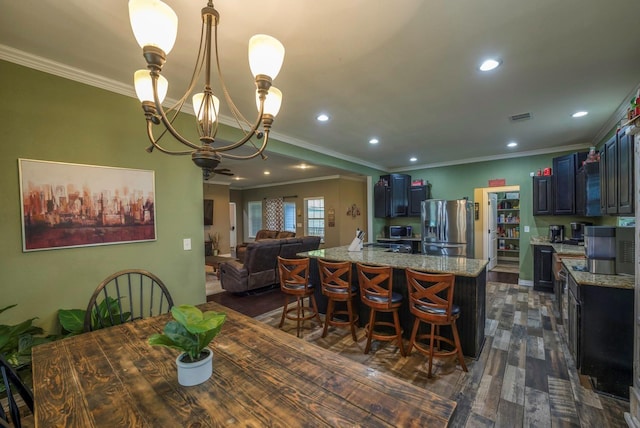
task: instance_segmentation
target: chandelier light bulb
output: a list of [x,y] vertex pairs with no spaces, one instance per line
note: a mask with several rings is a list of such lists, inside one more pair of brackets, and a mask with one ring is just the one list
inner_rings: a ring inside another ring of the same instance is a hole
[[[269,90],[269,92],[266,98],[264,106],[263,114],[269,114],[275,117],[279,112],[281,106],[282,100],[282,92],[277,88],[272,86]],[[259,111],[260,105],[260,101],[258,91],[256,91],[256,105]]]
[[212,95],[210,99],[214,102],[212,106],[210,103],[208,107],[203,104],[206,98],[204,93],[198,93],[193,95],[192,100],[194,112],[199,122],[203,122],[205,119],[205,113],[207,116],[206,120],[209,124],[216,121],[218,114],[219,110],[220,102],[218,98]]
[[128,4],[129,10],[130,22],[136,39],[140,47],[151,46],[155,46],[161,49],[167,54],[171,51],[174,45],[177,33],[178,19],[174,11],[166,4],[159,0],[130,0]]
[[249,62],[251,71],[254,77],[258,75],[266,75],[275,80],[282,66],[284,58],[285,50],[284,46],[276,39],[270,36],[262,34],[258,34],[250,38],[248,51],[249,53]]
[[[154,103],[154,98],[152,85],[152,81],[149,70],[142,69],[136,71],[134,74],[134,84],[137,97],[142,102],[149,101]],[[168,81],[164,76],[160,75],[158,79],[157,88],[158,86],[158,97],[161,104],[166,96],[168,88]]]

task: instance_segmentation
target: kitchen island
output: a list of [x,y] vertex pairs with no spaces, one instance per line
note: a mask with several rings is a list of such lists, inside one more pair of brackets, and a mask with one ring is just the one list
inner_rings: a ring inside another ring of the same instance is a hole
[[[393,289],[403,295],[403,305],[400,310],[400,320],[405,336],[410,335],[413,323],[413,317],[409,311],[409,300],[404,269],[408,268],[433,273],[452,273],[456,275],[454,298],[454,303],[462,309],[457,323],[464,355],[476,358],[480,355],[484,341],[486,286],[486,261],[459,257],[433,256],[390,252],[387,248],[365,247],[362,251],[352,252],[348,251],[348,246],[315,250],[298,254],[312,259],[310,278],[312,283],[319,284],[319,280],[316,259],[322,259],[330,261],[353,261],[353,282],[356,286],[358,282],[354,264],[358,262],[365,264],[393,267]],[[320,311],[324,312],[326,308],[326,299],[322,294],[319,286],[315,293]],[[359,305],[360,324],[364,324],[368,314],[367,308],[363,305]]]

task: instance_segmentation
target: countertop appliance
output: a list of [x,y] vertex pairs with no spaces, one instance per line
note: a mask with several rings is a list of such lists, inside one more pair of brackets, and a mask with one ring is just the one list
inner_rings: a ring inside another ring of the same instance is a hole
[[585,244],[585,253],[587,261],[587,266],[590,273],[597,274],[616,274],[616,249],[615,245],[616,237],[616,227],[610,226],[586,226],[584,234]]
[[549,228],[549,241],[552,243],[562,243],[564,239],[564,226],[562,225],[550,225]]
[[617,274],[635,275],[635,227],[617,227],[615,240],[616,258],[615,270]]
[[412,232],[412,226],[406,226],[392,225],[388,227],[388,232],[387,234],[389,238],[411,238],[413,233]]
[[571,233],[570,240],[575,241],[579,243],[584,241],[584,228],[587,226],[592,226],[592,223],[582,222],[571,222],[570,227]]
[[474,239],[473,222],[474,204],[466,199],[456,200],[449,200],[429,199],[421,202],[421,219],[423,254],[430,255],[461,256],[460,257],[474,258]]

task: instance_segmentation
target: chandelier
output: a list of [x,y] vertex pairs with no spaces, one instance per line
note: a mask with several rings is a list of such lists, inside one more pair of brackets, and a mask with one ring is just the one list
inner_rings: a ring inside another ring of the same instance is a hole
[[[254,35],[249,42],[249,65],[255,80],[258,116],[254,122],[247,121],[234,104],[223,80],[218,53],[217,25],[219,21],[219,14],[210,0],[202,10],[202,26],[198,54],[191,80],[185,93],[172,107],[165,109],[162,105],[168,89],[168,82],[161,72],[167,56],[173,47],[177,33],[178,16],[168,5],[159,0],[129,0],[129,12],[131,25],[138,44],[142,47],[148,69],[135,71],[134,80],[136,93],[141,102],[147,124],[147,134],[151,144],[146,151],[151,152],[155,149],[170,155],[191,155],[194,163],[202,169],[205,179],[210,176],[223,158],[243,160],[260,156],[267,159],[263,153],[267,146],[271,125],[280,108],[283,93],[271,85],[280,70],[284,57],[284,47],[276,38],[262,34]],[[216,136],[219,126],[220,99],[214,95],[211,85],[212,60],[215,65],[225,101],[244,136],[234,143],[216,143]],[[199,83],[204,68],[204,90],[191,97],[199,136],[199,144],[187,140],[174,128],[173,123],[187,100]],[[167,132],[187,148],[179,151],[166,149],[158,143]],[[251,154],[243,155],[229,153],[249,142],[253,148]],[[162,130],[156,138],[153,125],[161,125]],[[263,140],[259,147],[253,142],[252,137]]]

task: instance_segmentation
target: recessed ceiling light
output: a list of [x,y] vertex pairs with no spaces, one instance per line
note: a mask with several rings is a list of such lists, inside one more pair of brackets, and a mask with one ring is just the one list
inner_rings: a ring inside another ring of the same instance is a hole
[[412,162],[416,162],[417,160],[417,158],[415,157],[411,157],[409,160]]
[[507,147],[511,148],[519,146],[518,145],[518,143],[512,141],[507,144]]
[[586,116],[589,113],[586,111],[579,111],[572,114],[573,119],[574,118],[577,118]]
[[238,181],[242,179],[241,177],[234,177],[234,180]]
[[264,171],[264,175],[270,175],[270,171]]
[[479,69],[482,71],[489,71],[494,69],[501,65],[501,61],[500,60],[492,59],[487,59],[480,65]]
[[299,167],[297,168],[302,169],[307,169],[309,166],[303,163],[297,166]]
[[369,140],[369,143],[372,144],[378,144],[379,142],[380,141],[376,138],[373,138]]
[[324,114],[319,114],[316,118],[317,120],[321,122],[325,122],[329,120],[329,116],[328,115],[323,113]]

